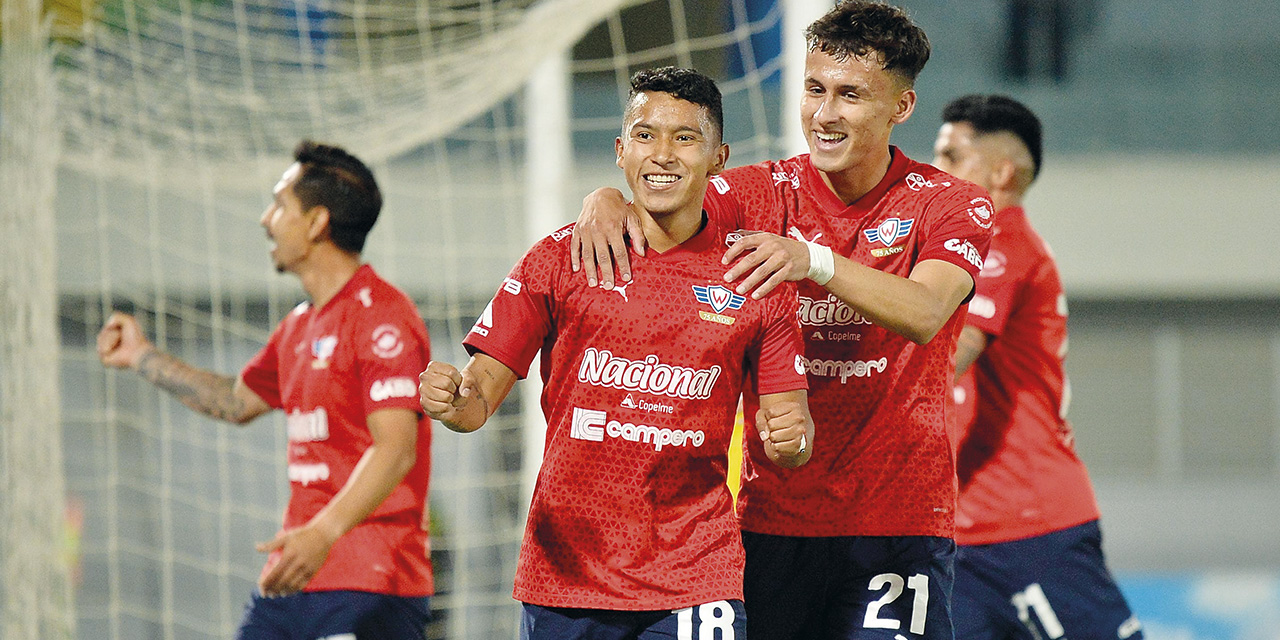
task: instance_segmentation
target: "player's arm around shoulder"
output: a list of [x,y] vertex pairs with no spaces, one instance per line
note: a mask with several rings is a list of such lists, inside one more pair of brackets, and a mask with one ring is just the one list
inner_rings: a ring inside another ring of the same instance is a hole
[[482,352],[476,352],[462,371],[448,363],[433,360],[419,377],[419,395],[422,408],[432,418],[439,421],[451,430],[462,433],[472,432],[482,427],[507,396],[517,379],[516,373],[500,361]]
[[789,469],[801,466],[811,458],[814,444],[814,425],[807,401],[807,390],[797,390],[760,395],[760,408],[756,415],[756,426],[767,456],[776,465]]

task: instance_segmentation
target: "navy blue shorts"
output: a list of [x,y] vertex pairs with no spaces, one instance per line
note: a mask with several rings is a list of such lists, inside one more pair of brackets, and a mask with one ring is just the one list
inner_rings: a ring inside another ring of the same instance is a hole
[[725,601],[721,600],[678,610],[640,611],[625,611],[545,607],[524,603],[520,633],[521,640],[744,640],[746,636],[746,619],[742,601],[735,600]]
[[429,597],[403,597],[356,591],[325,591],[321,592],[303,592],[287,596],[267,598],[255,593],[248,605],[236,640],[423,640],[430,617]]
[[823,537],[777,536],[747,532],[742,533],[746,551],[745,594],[750,640],[949,640],[953,638],[950,605],[956,544],[949,538],[923,536],[884,537],[874,536]]
[[957,556],[953,609],[956,622],[956,636],[965,640],[1055,640],[1059,638],[1074,640],[1140,640],[1143,636],[1141,628],[1106,566],[1101,548],[1101,535],[1097,520],[1041,536],[1011,542],[960,547]]

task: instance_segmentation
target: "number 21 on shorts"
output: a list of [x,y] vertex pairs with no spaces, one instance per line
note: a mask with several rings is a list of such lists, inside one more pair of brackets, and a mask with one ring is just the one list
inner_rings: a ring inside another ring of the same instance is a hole
[[925,633],[929,596],[929,576],[922,574],[917,574],[905,579],[900,575],[893,573],[884,573],[873,577],[870,581],[868,588],[872,592],[888,589],[880,598],[868,605],[862,627],[869,629],[886,629],[897,630],[902,628],[902,621],[892,617],[885,617],[893,612],[882,612],[883,608],[895,602],[904,593],[904,586],[914,592],[908,629],[913,634],[921,635]]

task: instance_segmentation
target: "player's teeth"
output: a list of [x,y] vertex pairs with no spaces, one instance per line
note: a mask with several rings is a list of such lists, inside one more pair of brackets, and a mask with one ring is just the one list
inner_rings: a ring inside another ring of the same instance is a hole
[[816,136],[821,140],[829,142],[834,142],[842,139],[846,136],[843,134],[834,133],[828,134],[820,133],[816,133]]
[[653,182],[667,184],[673,183],[679,179],[675,176],[664,176],[653,175],[645,177],[648,181]]

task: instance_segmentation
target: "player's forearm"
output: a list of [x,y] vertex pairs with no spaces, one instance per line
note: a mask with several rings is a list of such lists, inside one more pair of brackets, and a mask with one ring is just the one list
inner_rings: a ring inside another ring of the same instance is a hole
[[874,269],[837,255],[835,259],[836,275],[824,286],[828,291],[864,317],[877,325],[894,332],[918,344],[927,344],[947,322],[955,310],[921,283]]
[[172,395],[191,409],[214,418],[237,424],[243,424],[256,416],[235,392],[235,378],[195,367],[176,357],[152,347],[140,356],[135,366],[136,371],[147,381]]
[[979,357],[987,345],[987,338],[985,333],[973,326],[965,326],[958,339],[956,349],[956,378],[959,379]]
[[367,449],[344,486],[324,508],[313,517],[309,524],[318,527],[328,535],[331,541],[336,540],[372,514],[401,482],[416,463],[416,447],[413,443],[392,445],[374,445]]
[[456,408],[448,415],[437,418],[446,428],[459,433],[470,433],[476,431],[484,425],[491,414],[490,406],[483,392],[478,392],[476,396],[472,397],[460,408]]

